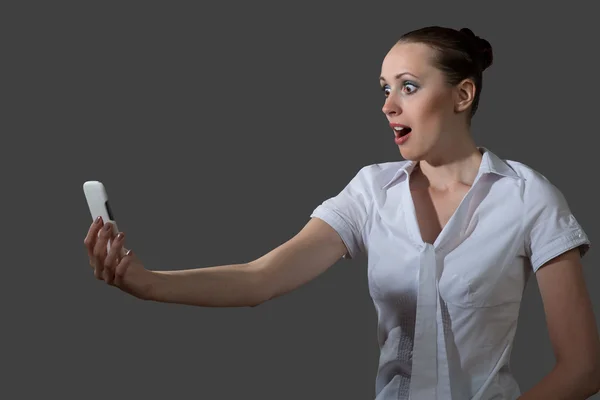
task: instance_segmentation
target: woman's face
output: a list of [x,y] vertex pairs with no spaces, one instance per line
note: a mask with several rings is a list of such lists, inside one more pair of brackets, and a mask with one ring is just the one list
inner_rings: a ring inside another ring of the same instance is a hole
[[[416,43],[396,44],[386,56],[382,64],[380,82],[386,98],[382,109],[394,131],[396,143],[399,147],[401,154],[405,159],[419,161],[452,145],[453,136],[459,122],[456,111],[456,89],[446,83],[443,73],[432,65],[433,49],[425,45]],[[402,125],[404,129],[398,130]]]

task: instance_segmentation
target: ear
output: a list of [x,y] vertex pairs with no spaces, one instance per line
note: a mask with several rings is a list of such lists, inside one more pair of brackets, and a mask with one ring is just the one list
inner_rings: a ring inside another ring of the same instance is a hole
[[471,79],[466,79],[461,82],[455,87],[455,112],[459,113],[467,110],[474,100],[476,89],[474,81]]

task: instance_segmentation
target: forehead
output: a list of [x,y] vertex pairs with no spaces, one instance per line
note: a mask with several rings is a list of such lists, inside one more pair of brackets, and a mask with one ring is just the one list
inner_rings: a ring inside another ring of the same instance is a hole
[[389,82],[393,80],[395,75],[406,72],[419,77],[430,75],[436,71],[432,64],[432,58],[434,54],[434,50],[426,45],[418,43],[402,43],[393,46],[383,60],[381,70],[381,75],[385,80]]

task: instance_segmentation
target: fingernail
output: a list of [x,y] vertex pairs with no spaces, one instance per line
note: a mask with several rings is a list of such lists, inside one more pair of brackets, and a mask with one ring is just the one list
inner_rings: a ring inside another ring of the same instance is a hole
[[102,219],[101,216],[98,216],[95,221],[96,224],[100,223],[101,219]]
[[112,228],[111,227],[110,223],[108,223],[104,225],[103,229],[107,231],[108,231]]
[[117,236],[116,239],[119,240],[123,239],[124,235],[121,231]]
[[130,249],[126,252],[125,256],[131,255],[129,254],[133,251]]

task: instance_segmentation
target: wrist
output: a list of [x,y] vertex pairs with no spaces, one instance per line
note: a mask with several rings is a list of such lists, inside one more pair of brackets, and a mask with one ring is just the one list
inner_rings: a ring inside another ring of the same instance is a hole
[[148,277],[142,288],[140,296],[142,300],[151,301],[160,301],[165,296],[161,294],[164,293],[164,289],[166,282],[165,275],[161,271],[157,271],[147,270]]

